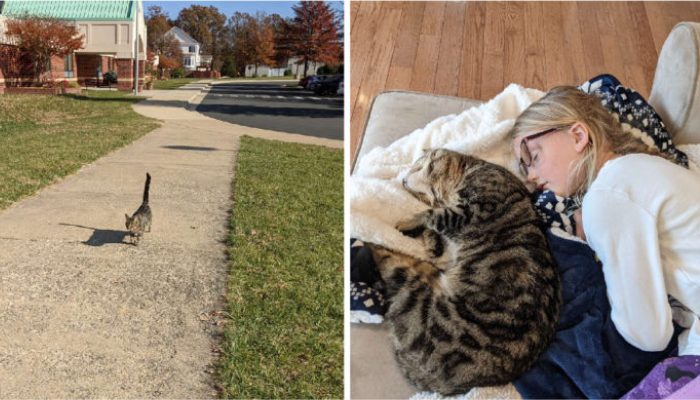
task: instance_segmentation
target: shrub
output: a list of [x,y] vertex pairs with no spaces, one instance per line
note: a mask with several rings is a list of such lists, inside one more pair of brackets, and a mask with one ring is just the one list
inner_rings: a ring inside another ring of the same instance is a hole
[[117,83],[117,73],[114,71],[108,71],[103,75],[103,79],[104,83],[108,84],[112,84]]
[[176,67],[178,68],[175,68],[171,71],[170,76],[173,79],[185,78],[185,72],[184,68],[180,67]]
[[317,74],[322,75],[328,75],[343,74],[343,70],[344,68],[343,64],[338,64],[340,65],[325,65],[321,67],[318,68],[317,73]]
[[284,72],[284,76],[291,76],[292,74],[292,70],[290,69],[286,69]]
[[237,67],[234,58],[229,56],[225,59],[224,60],[223,65],[221,69],[221,74],[226,76],[233,77],[237,76]]

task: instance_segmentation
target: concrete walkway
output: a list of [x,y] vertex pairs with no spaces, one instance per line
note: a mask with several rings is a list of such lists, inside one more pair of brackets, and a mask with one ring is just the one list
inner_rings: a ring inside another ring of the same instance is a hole
[[[0,398],[74,398],[97,397],[122,398],[208,398],[216,396],[211,373],[217,344],[227,272],[225,249],[235,157],[240,134],[338,147],[343,143],[239,127],[205,117],[184,108],[201,98],[198,87],[192,90],[150,91],[150,99],[133,107],[139,113],[165,121],[161,127],[124,148],[107,155],[73,175],[0,212]],[[152,175],[150,201],[154,216],[152,233],[147,233],[138,247],[124,244],[124,213],[132,213],[140,204],[146,171]]]

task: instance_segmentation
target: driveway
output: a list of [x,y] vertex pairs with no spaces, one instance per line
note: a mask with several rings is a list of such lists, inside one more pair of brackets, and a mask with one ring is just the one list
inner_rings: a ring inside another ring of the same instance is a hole
[[343,140],[343,97],[338,95],[317,95],[296,85],[296,81],[284,81],[282,82],[233,82],[214,85],[196,109],[199,112],[216,119],[240,125],[257,128],[337,140]]

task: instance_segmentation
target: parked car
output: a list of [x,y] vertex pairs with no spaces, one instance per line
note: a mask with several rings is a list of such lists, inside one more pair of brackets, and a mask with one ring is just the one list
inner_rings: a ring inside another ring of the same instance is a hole
[[338,91],[340,84],[343,80],[343,75],[335,75],[337,76],[332,76],[319,82],[314,88],[309,88],[319,95],[324,94],[328,94],[335,93]]
[[329,78],[329,76],[323,75],[313,75],[315,76],[311,76],[307,82],[307,85],[304,87],[308,90],[315,91],[317,86],[322,82]]
[[298,85],[303,87],[306,88],[308,81],[311,77],[312,76],[308,76],[301,78],[298,84]]

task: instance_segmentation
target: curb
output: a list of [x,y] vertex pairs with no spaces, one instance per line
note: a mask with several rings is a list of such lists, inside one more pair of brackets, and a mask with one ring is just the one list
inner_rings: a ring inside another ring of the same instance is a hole
[[189,111],[195,111],[197,106],[199,105],[211,89],[212,85],[211,83],[207,83],[207,86],[203,88],[197,93],[193,95],[188,99],[186,104],[185,109]]

